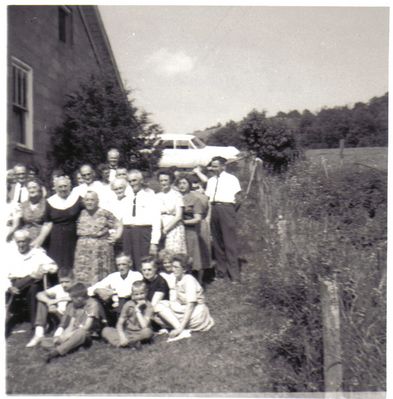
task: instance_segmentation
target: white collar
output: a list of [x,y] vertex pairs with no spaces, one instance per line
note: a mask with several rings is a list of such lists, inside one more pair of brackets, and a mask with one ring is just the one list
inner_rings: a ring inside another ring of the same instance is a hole
[[69,196],[65,199],[62,198],[56,194],[53,195],[47,200],[50,205],[54,208],[59,210],[63,210],[72,207],[78,200],[80,195],[79,194],[78,190],[72,190]]

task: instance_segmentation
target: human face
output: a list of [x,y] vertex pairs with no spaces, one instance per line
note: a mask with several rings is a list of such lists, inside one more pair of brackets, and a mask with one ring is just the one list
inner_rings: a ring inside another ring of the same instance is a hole
[[190,186],[187,180],[183,178],[178,181],[178,187],[179,191],[183,194],[188,193],[190,190]]
[[71,299],[73,304],[75,308],[80,308],[84,307],[86,303],[88,298],[84,296],[79,296],[79,295],[77,296],[71,296]]
[[17,182],[18,182],[23,185],[25,183],[27,176],[26,168],[22,166],[18,166],[14,168],[14,174]]
[[60,180],[56,185],[55,188],[56,192],[61,198],[66,199],[69,195],[71,191],[70,183],[64,180]]
[[224,165],[220,165],[222,164],[217,160],[216,160],[211,163],[211,169],[216,176],[219,176],[224,169]]
[[130,262],[128,258],[122,257],[116,259],[116,264],[117,268],[120,273],[121,276],[123,277],[127,276],[128,273],[130,269]]
[[77,184],[80,185],[84,183],[85,183],[85,181],[82,176],[80,172],[79,171],[76,175]]
[[183,277],[184,273],[184,270],[180,262],[178,261],[174,261],[172,264],[173,273],[176,277],[177,280],[179,280]]
[[119,168],[117,169],[116,170],[116,178],[121,178],[127,180],[127,169],[123,168]]
[[117,166],[119,159],[119,154],[116,152],[109,152],[107,158],[109,164],[112,168]]
[[105,182],[108,182],[109,180],[110,174],[110,170],[109,168],[107,169],[103,169],[102,172],[102,177]]
[[42,193],[41,188],[36,182],[29,182],[26,187],[28,191],[29,197],[31,199],[40,198],[42,197]]
[[115,184],[112,189],[115,193],[117,197],[119,200],[123,198],[125,195],[125,186],[120,184]]
[[146,295],[144,287],[141,287],[137,288],[133,288],[131,297],[132,299],[133,300],[138,303],[144,303],[146,299]]
[[142,263],[141,268],[141,270],[142,274],[145,279],[150,281],[154,279],[156,276],[156,269],[153,265],[152,263]]
[[68,291],[72,285],[72,281],[71,279],[67,277],[64,277],[59,279],[59,282],[64,290],[64,291],[68,292]]
[[128,180],[132,189],[134,192],[135,193],[139,191],[141,189],[142,185],[142,180],[139,175],[131,174],[128,176]]
[[161,188],[162,191],[167,192],[171,187],[171,181],[169,176],[164,174],[159,176],[159,181]]
[[87,185],[91,184],[94,180],[93,172],[92,168],[88,166],[83,166],[80,171],[81,175]]
[[29,251],[30,247],[30,239],[27,237],[19,237],[14,239],[17,245],[18,249],[21,254],[25,254]]
[[93,211],[97,210],[98,206],[98,198],[96,194],[88,193],[87,193],[84,199],[84,203],[85,207],[88,211]]
[[172,262],[170,258],[164,258],[162,262],[163,267],[166,273],[172,273],[173,271]]

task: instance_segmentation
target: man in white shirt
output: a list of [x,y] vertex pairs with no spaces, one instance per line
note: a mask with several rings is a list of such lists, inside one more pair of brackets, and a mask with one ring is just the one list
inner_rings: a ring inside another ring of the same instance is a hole
[[225,171],[226,163],[226,159],[221,157],[214,157],[211,162],[211,169],[215,174],[208,180],[205,194],[208,196],[211,203],[211,229],[214,251],[217,263],[217,277],[225,278],[228,274],[234,284],[240,283],[240,272],[238,258],[237,239],[237,227],[235,206],[240,200],[241,187],[237,177]]
[[116,323],[113,313],[117,316],[119,315],[123,306],[131,297],[132,284],[136,281],[143,280],[143,275],[139,272],[130,270],[132,264],[131,257],[121,252],[116,258],[116,264],[118,271],[110,274],[100,281],[88,288],[88,294],[91,296],[95,295],[103,305],[107,316],[111,325]]
[[115,179],[116,175],[116,170],[119,166],[120,153],[119,152],[116,148],[111,148],[107,153],[107,163],[110,169],[109,180],[109,182],[111,182]]
[[46,253],[42,248],[30,248],[31,238],[27,230],[17,230],[14,234],[14,239],[17,246],[17,250],[11,245],[10,252],[7,257],[8,275],[7,302],[8,312],[7,318],[11,318],[11,314],[17,311],[14,299],[18,297],[22,297],[26,298],[30,317],[30,321],[34,327],[36,312],[36,305],[37,307],[36,296],[37,292],[42,291],[42,280],[44,275],[48,273],[56,273],[58,268],[56,264]]
[[123,251],[132,258],[134,269],[139,271],[141,266],[141,259],[148,255],[157,255],[157,249],[161,234],[161,219],[160,208],[154,191],[148,188],[143,188],[143,174],[138,170],[131,170],[128,174],[128,178],[132,191],[130,197],[131,203],[131,208],[127,215],[123,215]]
[[11,188],[9,195],[9,198],[12,203],[17,204],[21,203],[28,200],[28,192],[26,187],[27,175],[27,169],[25,165],[21,164],[16,164],[13,168],[13,170],[16,182]]

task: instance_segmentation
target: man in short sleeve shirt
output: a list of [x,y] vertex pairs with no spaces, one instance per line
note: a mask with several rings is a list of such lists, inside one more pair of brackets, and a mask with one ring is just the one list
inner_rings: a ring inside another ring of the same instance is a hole
[[206,191],[212,206],[211,217],[211,230],[213,241],[213,245],[217,262],[217,277],[226,277],[228,274],[234,284],[240,282],[240,272],[238,258],[238,249],[237,244],[238,240],[237,233],[237,227],[235,206],[241,191],[241,187],[237,177],[225,171],[226,163],[226,159],[221,157],[214,157],[211,162],[211,168],[214,174],[208,181]]

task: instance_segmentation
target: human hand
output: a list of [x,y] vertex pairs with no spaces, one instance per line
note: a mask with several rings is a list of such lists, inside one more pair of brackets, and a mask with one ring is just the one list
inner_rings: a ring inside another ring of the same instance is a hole
[[149,254],[152,256],[156,256],[158,251],[158,248],[156,244],[151,244],[150,247]]
[[57,307],[56,305],[52,303],[53,304],[49,304],[48,308],[48,312],[51,313],[57,313]]
[[8,292],[12,294],[17,295],[21,292],[20,291],[17,287],[12,286],[8,288]]
[[105,302],[109,300],[112,296],[114,293],[112,290],[104,288],[98,288],[94,290],[94,294],[98,296],[99,298]]

